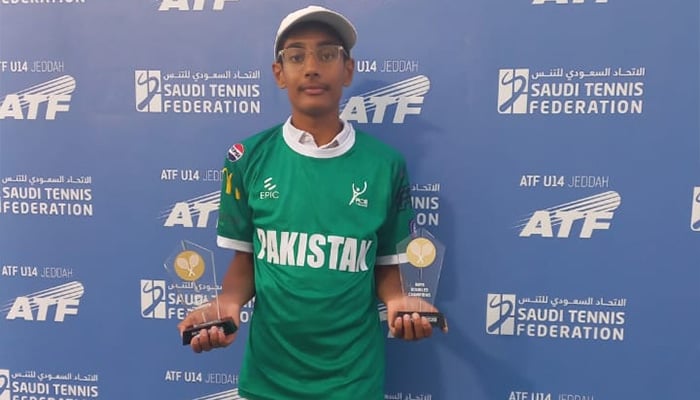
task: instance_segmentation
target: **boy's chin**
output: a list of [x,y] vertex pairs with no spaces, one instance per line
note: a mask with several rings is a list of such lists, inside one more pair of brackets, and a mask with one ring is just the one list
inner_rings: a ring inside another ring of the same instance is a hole
[[312,117],[316,117],[325,116],[331,113],[336,113],[336,107],[330,107],[327,105],[306,105],[302,107],[298,107],[297,110],[303,114]]

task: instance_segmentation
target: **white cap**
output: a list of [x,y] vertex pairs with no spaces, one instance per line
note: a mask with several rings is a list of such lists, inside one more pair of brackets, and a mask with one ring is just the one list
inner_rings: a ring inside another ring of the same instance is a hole
[[282,36],[293,27],[300,23],[314,21],[324,23],[333,28],[339,35],[348,51],[355,45],[357,37],[356,29],[346,17],[334,11],[318,6],[308,6],[308,7],[295,11],[286,16],[281,22],[275,40],[273,51],[275,51],[274,57],[278,57],[276,53],[279,41]]

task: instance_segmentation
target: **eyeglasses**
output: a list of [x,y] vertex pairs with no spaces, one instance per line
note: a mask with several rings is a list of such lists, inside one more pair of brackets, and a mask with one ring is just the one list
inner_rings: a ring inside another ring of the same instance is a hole
[[278,59],[290,65],[299,66],[303,65],[306,60],[306,55],[309,53],[313,53],[317,62],[320,64],[329,64],[333,63],[340,58],[341,52],[347,55],[347,54],[342,45],[322,45],[313,50],[309,50],[297,47],[291,47],[278,51]]

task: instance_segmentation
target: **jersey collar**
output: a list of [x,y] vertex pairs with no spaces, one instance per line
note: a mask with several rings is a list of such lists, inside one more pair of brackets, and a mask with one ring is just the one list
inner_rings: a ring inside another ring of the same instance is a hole
[[349,122],[342,120],[343,125],[342,129],[331,142],[320,147],[317,146],[311,134],[302,130],[298,129],[291,124],[291,117],[289,117],[283,126],[283,137],[287,145],[293,150],[298,153],[309,157],[318,158],[330,158],[339,156],[345,153],[354,145],[355,139],[355,132],[353,126]]

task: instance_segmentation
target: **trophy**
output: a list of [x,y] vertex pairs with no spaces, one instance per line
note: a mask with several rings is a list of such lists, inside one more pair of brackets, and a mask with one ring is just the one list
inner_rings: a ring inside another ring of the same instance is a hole
[[199,322],[184,330],[182,337],[182,345],[189,345],[192,339],[198,334],[201,329],[208,329],[214,326],[222,328],[226,335],[234,333],[237,328],[231,317],[222,318],[218,295],[221,288],[217,282],[216,268],[212,251],[189,241],[182,240],[172,255],[164,263],[164,267],[169,274],[171,283],[169,287],[175,290],[176,296],[176,304],[186,308],[187,313],[196,312],[199,316]]
[[[400,242],[397,246],[398,252],[401,256],[399,266],[403,292],[407,297],[418,297],[430,305],[434,304],[446,246],[436,240],[434,236],[425,228],[419,228],[407,238]],[[418,307],[406,305],[407,311],[399,311],[398,315],[417,313],[428,320],[434,326],[438,326],[443,330],[447,329],[444,314],[423,308],[425,303],[418,301]]]

